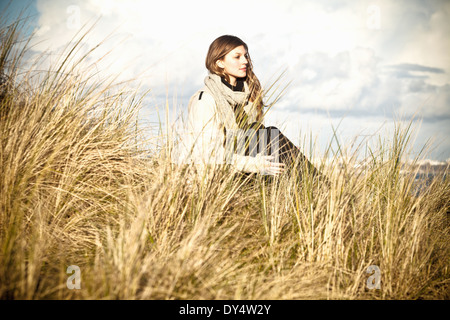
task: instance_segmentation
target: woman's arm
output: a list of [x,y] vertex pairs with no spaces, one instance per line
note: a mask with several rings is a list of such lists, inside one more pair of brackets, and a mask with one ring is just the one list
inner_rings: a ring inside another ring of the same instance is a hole
[[267,174],[276,174],[281,172],[282,165],[270,162],[273,156],[263,156],[259,153],[255,157],[240,155],[235,153],[229,154],[225,154],[227,152],[223,146],[224,134],[220,129],[220,124],[216,116],[215,106],[215,102],[212,96],[203,90],[203,93],[198,93],[192,97],[189,105],[188,116],[188,125],[191,132],[193,133],[192,138],[194,145],[192,156],[195,163],[204,165],[213,164],[231,164],[234,169],[240,171]]

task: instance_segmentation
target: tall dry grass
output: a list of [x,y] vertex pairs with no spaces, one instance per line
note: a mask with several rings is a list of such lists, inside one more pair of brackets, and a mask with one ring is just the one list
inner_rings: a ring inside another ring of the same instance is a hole
[[[191,167],[178,167],[170,164],[170,144],[150,153],[141,147],[142,138],[136,126],[136,119],[143,97],[111,82],[94,82],[81,67],[84,58],[76,60],[72,54],[78,43],[68,48],[60,63],[48,70],[39,72],[37,66],[22,71],[21,49],[17,47],[20,22],[1,29],[1,70],[3,77],[0,105],[0,178],[0,298],[5,299],[449,299],[449,227],[448,218],[450,191],[449,178],[437,177],[417,193],[414,171],[404,175],[402,161],[407,155],[411,127],[398,128],[391,142],[381,141],[377,149],[367,149],[368,155],[364,161],[357,160],[356,152],[348,157],[339,152],[332,155],[331,146],[325,154],[332,162],[317,164],[330,180],[329,188],[306,175],[300,183],[286,174],[269,183],[257,176],[250,184],[234,178],[226,168],[210,171],[208,177],[194,176],[191,184],[186,183]],[[78,265],[81,271],[81,289],[68,290],[66,269],[71,265]],[[372,265],[380,267],[381,289],[369,289],[367,268]]]

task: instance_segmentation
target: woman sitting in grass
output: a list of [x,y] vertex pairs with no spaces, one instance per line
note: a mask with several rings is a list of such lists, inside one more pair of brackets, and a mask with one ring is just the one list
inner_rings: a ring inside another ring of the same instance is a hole
[[296,167],[299,176],[308,166],[315,174],[316,170],[296,146],[275,127],[265,127],[263,119],[263,105],[261,84],[254,73],[247,45],[236,36],[225,35],[214,40],[210,46],[206,59],[206,67],[209,73],[205,80],[205,87],[198,91],[191,97],[188,107],[188,124],[191,140],[188,149],[189,157],[201,171],[209,165],[224,164],[230,165],[233,169],[245,175],[254,174],[277,176]]

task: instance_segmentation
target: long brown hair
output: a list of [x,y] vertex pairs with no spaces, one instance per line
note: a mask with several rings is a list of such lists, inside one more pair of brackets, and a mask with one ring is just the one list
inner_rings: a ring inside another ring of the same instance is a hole
[[248,61],[247,72],[245,79],[249,87],[250,94],[249,99],[257,108],[257,119],[258,121],[262,119],[263,113],[262,91],[260,83],[253,71],[253,67],[248,50],[247,44],[238,37],[230,35],[223,35],[212,42],[209,48],[205,63],[207,69],[211,72],[225,78],[229,82],[229,78],[227,74],[224,73],[224,69],[220,68],[217,64],[217,60],[223,60],[227,54],[237,47],[244,46],[247,52],[247,56],[246,57]]

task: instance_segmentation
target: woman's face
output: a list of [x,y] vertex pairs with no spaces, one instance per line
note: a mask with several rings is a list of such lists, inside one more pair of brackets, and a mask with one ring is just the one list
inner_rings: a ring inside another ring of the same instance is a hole
[[231,51],[225,56],[223,60],[218,60],[217,63],[220,68],[224,69],[224,73],[228,75],[230,79],[230,85],[236,85],[236,79],[245,77],[247,73],[247,67],[248,63],[247,56],[247,52],[244,46],[242,45],[237,47]]

